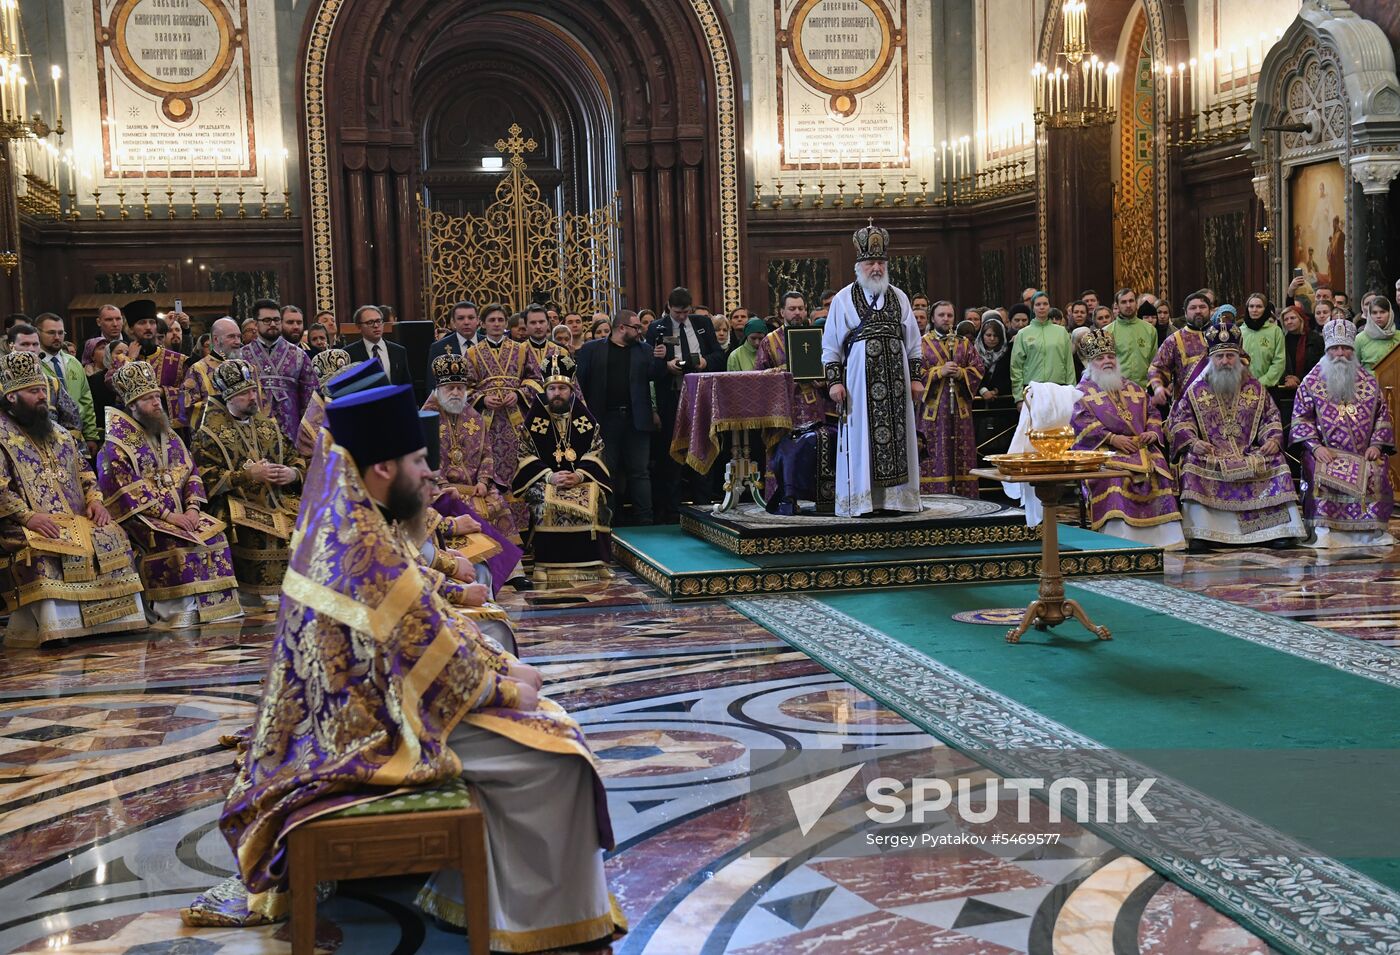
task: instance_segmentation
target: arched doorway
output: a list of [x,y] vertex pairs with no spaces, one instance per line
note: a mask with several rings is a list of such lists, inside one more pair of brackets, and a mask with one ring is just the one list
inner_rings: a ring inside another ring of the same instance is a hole
[[687,284],[713,299],[738,300],[737,86],[729,38],[710,0],[537,0],[504,7],[489,0],[316,0],[303,41],[304,120],[307,134],[308,242],[317,307],[348,309],[367,302],[396,304],[401,318],[439,317],[419,315],[422,273],[416,197],[425,184],[430,202],[467,210],[493,185],[480,165],[485,141],[506,131],[485,129],[494,118],[510,116],[546,147],[530,165],[560,209],[596,207],[618,190],[622,203],[624,291],[628,305],[655,305],[673,285]]

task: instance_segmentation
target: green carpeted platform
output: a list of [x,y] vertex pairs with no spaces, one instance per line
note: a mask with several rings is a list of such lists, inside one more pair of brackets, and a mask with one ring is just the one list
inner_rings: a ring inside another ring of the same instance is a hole
[[[613,535],[615,560],[678,600],[744,594],[884,588],[994,580],[1035,580],[1040,570],[1040,543],[1035,541],[740,556],[672,526],[618,528]],[[1067,576],[1114,574],[1160,574],[1163,566],[1162,550],[1062,524],[1059,530],[1063,573]]]
[[[1101,643],[1072,621],[1049,631],[1030,630],[1018,646],[1004,643],[1005,628],[954,621],[952,614],[975,609],[1024,606],[1036,595],[1033,584],[998,584],[730,601],[732,605],[928,731],[1006,773],[1028,768],[1015,762],[1034,746],[1105,747],[1206,796],[1197,829],[1201,852],[1218,836],[1228,845],[1230,831],[1253,832],[1253,819],[1286,838],[1311,842],[1331,835],[1354,848],[1374,832],[1378,846],[1330,859],[1243,859],[1233,871],[1218,860],[1189,859],[1192,836],[1178,832],[1125,847],[1284,947],[1304,951],[1382,951],[1371,943],[1400,942],[1400,866],[1389,838],[1400,799],[1390,767],[1400,721],[1400,655],[1313,628],[1147,582],[1105,580],[1068,590],[1115,639]],[[1313,945],[1313,931],[1332,938]],[[1186,839],[1171,851],[1168,838]]]

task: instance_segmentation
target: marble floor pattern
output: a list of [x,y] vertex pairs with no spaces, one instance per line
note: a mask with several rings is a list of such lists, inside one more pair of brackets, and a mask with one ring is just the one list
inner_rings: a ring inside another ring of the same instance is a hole
[[[1270,948],[1237,924],[1073,823],[1032,820],[1031,830],[1058,832],[1057,846],[955,845],[934,850],[787,854],[773,849],[754,778],[753,753],[825,750],[855,766],[893,748],[983,783],[989,775],[721,603],[669,605],[635,577],[620,576],[568,592],[511,594],[524,657],[544,670],[549,692],[583,723],[603,767],[618,844],[607,860],[611,883],[632,928],[610,949],[616,953],[965,953],[973,955],[1076,953],[1266,953]],[[253,714],[273,622],[263,615],[232,626],[84,641],[44,652],[0,650],[0,952],[56,951],[110,955],[233,955],[289,952],[287,927],[195,932],[180,926],[177,909],[195,893],[229,874],[232,859],[215,826],[233,766],[218,736],[245,725]],[[1400,618],[1400,553],[1326,559],[1307,551],[1240,550],[1169,559],[1166,583],[1392,646]],[[344,884],[319,910],[318,951],[356,954],[461,951],[463,943],[428,924],[411,904],[418,878]],[[846,805],[853,840],[859,836],[863,806]]]

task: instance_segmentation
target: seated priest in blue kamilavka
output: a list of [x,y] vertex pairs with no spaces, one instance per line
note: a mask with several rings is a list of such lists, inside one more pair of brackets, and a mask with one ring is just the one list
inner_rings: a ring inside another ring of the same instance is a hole
[[1112,451],[1107,467],[1131,472],[1129,477],[1086,480],[1090,525],[1093,530],[1163,548],[1178,549],[1185,546],[1176,498],[1176,482],[1164,452],[1166,440],[1160,414],[1140,385],[1123,377],[1119,367],[1114,336],[1105,329],[1089,329],[1079,342],[1079,353],[1087,371],[1077,387],[1083,395],[1074,407],[1071,423],[1076,435],[1074,449]]
[[[490,642],[436,590],[442,576],[426,572],[415,549],[392,525],[418,521],[431,493],[431,471],[411,385],[381,387],[333,399],[305,487],[259,711],[218,824],[236,859],[237,875],[197,898],[181,915],[190,926],[256,925],[283,918],[289,912],[287,834],[302,821],[412,787],[434,786],[458,776],[468,782],[485,818],[489,857],[488,892],[492,951],[525,952],[580,946],[606,939],[626,925],[607,888],[602,852],[614,842],[597,764],[577,723],[540,692],[540,673]],[[451,926],[465,926],[465,902],[459,873],[442,870],[431,878],[417,897],[419,907]]]
[[1303,514],[1313,534],[1308,547],[1388,546],[1396,542],[1387,529],[1395,504],[1387,457],[1396,451],[1391,415],[1379,382],[1356,357],[1357,328],[1350,321],[1336,318],[1324,326],[1325,357],[1302,379],[1294,398],[1290,440],[1301,452],[1303,487]]
[[611,480],[602,456],[602,437],[596,418],[573,394],[573,361],[567,357],[551,358],[545,370],[545,395],[535,397],[521,429],[519,462],[512,491],[528,503],[532,513],[533,527],[530,540],[535,559],[535,581],[542,585],[571,581],[607,578],[611,575],[606,565],[611,556],[610,513],[607,502]]
[[110,516],[77,439],[50,417],[49,385],[36,354],[14,351],[0,357],[0,386],[3,390],[0,418],[0,581],[9,618],[3,637],[6,648],[35,646],[74,637],[145,629],[146,622],[141,595],[142,586],[127,537]]
[[1206,329],[1207,365],[1187,387],[1172,411],[1168,428],[1171,451],[1180,468],[1180,494],[1184,536],[1194,547],[1209,542],[1229,544],[1265,544],[1274,548],[1287,548],[1306,535],[1291,473],[1282,451],[1284,434],[1279,410],[1265,388],[1249,372],[1242,360],[1242,339],[1236,326],[1226,323]]

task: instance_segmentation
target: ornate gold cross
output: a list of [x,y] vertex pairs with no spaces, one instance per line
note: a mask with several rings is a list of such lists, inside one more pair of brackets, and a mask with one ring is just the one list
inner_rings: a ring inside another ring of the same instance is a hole
[[508,129],[510,139],[497,139],[495,147],[499,152],[507,152],[511,155],[510,162],[513,167],[524,165],[523,154],[527,152],[533,152],[538,145],[533,138],[521,139],[522,128],[514,122]]

